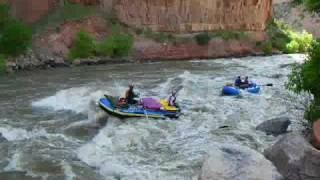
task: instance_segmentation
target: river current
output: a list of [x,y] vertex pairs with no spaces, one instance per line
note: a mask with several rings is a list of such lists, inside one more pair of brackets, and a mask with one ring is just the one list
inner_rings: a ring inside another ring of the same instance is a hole
[[[0,140],[0,179],[36,179],[97,180],[122,179],[126,180],[143,179],[156,179],[171,180],[175,179],[194,180],[198,178],[205,155],[215,147],[228,144],[244,146],[260,152],[271,145],[281,137],[268,136],[254,128],[265,120],[285,116],[292,120],[291,131],[298,131],[302,129],[301,121],[304,109],[303,100],[286,90],[284,86],[292,64],[303,60],[304,55],[278,55],[280,56],[236,58],[212,60],[172,61],[130,64],[122,64],[41,70],[34,72],[18,72],[17,74],[0,77],[0,132],[3,136]],[[181,86],[182,88],[178,95],[178,102],[182,108],[182,116],[178,119],[170,119],[158,120],[145,118],[119,119],[109,115],[97,106],[97,102],[104,94],[121,95],[132,81],[135,85],[137,90],[142,97],[166,98],[172,89]],[[245,93],[238,97],[221,96],[222,86],[227,82],[231,82],[239,75],[248,75],[250,79],[261,85],[271,83],[274,87],[263,87],[260,95]]]

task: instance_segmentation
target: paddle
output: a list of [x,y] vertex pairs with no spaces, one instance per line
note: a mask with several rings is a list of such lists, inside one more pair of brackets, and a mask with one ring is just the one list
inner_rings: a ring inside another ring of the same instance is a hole
[[261,86],[265,86],[272,87],[274,85],[271,83],[263,85],[258,85]]

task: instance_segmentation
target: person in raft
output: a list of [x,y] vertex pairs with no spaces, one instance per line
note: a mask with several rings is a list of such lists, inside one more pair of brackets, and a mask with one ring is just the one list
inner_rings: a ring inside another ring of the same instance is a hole
[[176,95],[176,91],[172,91],[172,92],[168,100],[168,105],[171,106],[176,106],[176,98],[177,100]]
[[238,76],[235,81],[234,86],[236,87],[240,87],[242,83],[241,76]]
[[125,99],[127,104],[136,104],[139,102],[133,98],[139,97],[138,96],[138,95],[134,93],[134,87],[131,83],[131,85],[129,85],[129,89],[126,91],[125,95]]
[[242,82],[241,83],[240,88],[249,88],[250,86],[250,85],[249,81],[248,76],[246,76],[244,81]]

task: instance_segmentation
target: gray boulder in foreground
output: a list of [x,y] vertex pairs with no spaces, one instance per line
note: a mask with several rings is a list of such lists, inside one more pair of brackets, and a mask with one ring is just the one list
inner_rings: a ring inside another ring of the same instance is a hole
[[256,129],[264,132],[268,135],[274,135],[276,136],[284,133],[288,131],[287,130],[288,127],[291,123],[290,119],[286,117],[279,117],[281,118],[277,118],[269,120],[266,121],[257,126]]
[[288,180],[320,180],[320,151],[316,149],[301,135],[297,133],[291,133],[286,135],[271,147],[265,150],[264,154],[266,158],[273,162],[273,163],[277,168],[280,173]]
[[246,147],[234,145],[225,145],[218,148],[212,150],[210,154],[206,156],[202,167],[200,176],[198,180],[279,180],[283,178],[277,171],[273,164],[264,157],[263,155],[256,151]]

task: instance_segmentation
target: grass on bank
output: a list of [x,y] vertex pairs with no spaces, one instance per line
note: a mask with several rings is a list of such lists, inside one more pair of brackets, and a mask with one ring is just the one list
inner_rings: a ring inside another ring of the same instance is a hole
[[45,16],[32,25],[33,30],[36,32],[42,32],[40,31],[45,30],[48,28],[55,28],[67,20],[79,20],[97,13],[97,7],[95,6],[88,6],[79,4],[75,4],[67,2],[62,6],[54,9]]
[[239,40],[243,39],[248,38],[248,35],[243,31],[239,31],[221,30],[217,30],[219,31],[209,32],[203,32],[196,35],[195,38],[196,42],[200,45],[207,45],[213,37],[214,38],[221,38],[224,40]]

